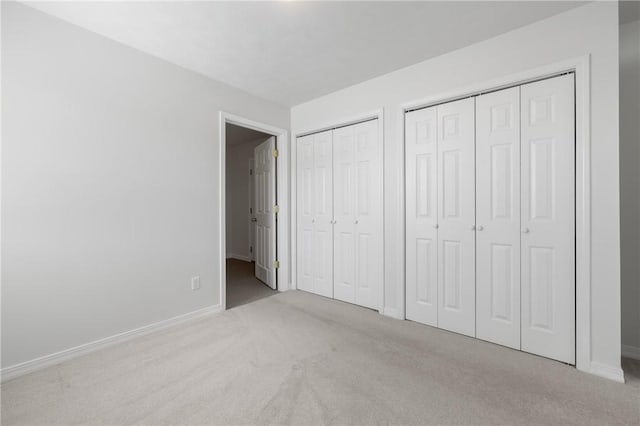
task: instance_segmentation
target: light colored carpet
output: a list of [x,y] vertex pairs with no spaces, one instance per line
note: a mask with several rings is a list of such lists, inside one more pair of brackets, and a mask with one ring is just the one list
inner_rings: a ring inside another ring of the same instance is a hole
[[255,277],[255,264],[251,262],[246,262],[235,259],[227,259],[226,263],[227,271],[227,278],[226,297],[227,309],[229,309],[259,300],[263,298],[275,295],[277,292],[273,290]]
[[5,383],[2,387],[2,424],[364,424],[562,424],[591,425],[640,423],[639,387],[619,384],[578,372],[573,368],[556,362],[415,323],[390,319],[372,311],[298,291],[289,291],[215,315],[148,335]]

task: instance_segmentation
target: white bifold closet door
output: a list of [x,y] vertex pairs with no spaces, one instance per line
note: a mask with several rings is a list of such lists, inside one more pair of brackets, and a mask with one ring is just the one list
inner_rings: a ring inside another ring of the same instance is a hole
[[383,265],[381,231],[382,227],[382,180],[380,152],[378,138],[378,120],[373,120],[335,129],[333,137],[334,205],[334,298],[370,308],[378,308],[380,304],[379,296],[382,283]]
[[438,234],[437,230],[438,216],[438,195],[437,172],[438,157],[437,146],[437,111],[435,106],[407,113],[405,118],[406,228],[406,318],[433,326],[438,326]]
[[569,74],[521,86],[522,107],[521,112],[522,199],[521,210],[521,271],[522,313],[521,342],[522,350],[573,364],[575,360],[575,193],[574,178],[575,174],[574,85],[574,74]]
[[410,319],[471,336],[475,335],[475,193],[474,99],[465,99],[408,113],[405,120],[406,150],[406,218],[407,236],[406,240],[407,272],[406,317]]
[[406,318],[569,363],[575,364],[575,151],[574,74],[568,74],[411,112],[405,115],[406,198]]
[[469,98],[437,106],[438,180],[438,327],[470,336],[475,336],[475,143],[475,122],[474,99]]
[[333,297],[333,153],[332,131],[323,132],[298,138],[297,149],[297,285],[300,289],[328,297]]
[[520,87],[515,87],[480,96],[476,98],[476,240],[476,294],[477,300],[476,335],[479,338],[520,350]]

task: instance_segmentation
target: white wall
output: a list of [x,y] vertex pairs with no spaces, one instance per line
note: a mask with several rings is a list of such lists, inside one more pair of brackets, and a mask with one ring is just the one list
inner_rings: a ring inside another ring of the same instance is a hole
[[403,230],[403,141],[398,138],[398,109],[400,104],[486,81],[587,54],[591,54],[592,139],[592,362],[619,372],[620,360],[620,277],[618,111],[618,11],[616,2],[589,4],[505,34],[345,89],[292,108],[292,134],[337,122],[354,115],[385,107],[385,311],[391,314],[401,309],[404,280]]
[[[218,201],[218,123],[220,110],[288,129],[290,111],[142,53],[19,4],[2,1],[2,336],[2,367],[6,367],[195,310],[219,304]],[[190,291],[190,276],[201,275],[201,290]]]
[[254,148],[269,138],[268,137],[256,140],[227,146],[226,157],[226,183],[227,187],[226,196],[226,227],[227,257],[238,257],[251,258],[249,240],[250,202],[249,198],[250,180],[254,177],[249,175],[249,161],[253,156]]
[[622,325],[622,341],[626,354],[640,357],[640,191],[640,119],[640,48],[640,21],[620,25],[620,118],[621,228]]

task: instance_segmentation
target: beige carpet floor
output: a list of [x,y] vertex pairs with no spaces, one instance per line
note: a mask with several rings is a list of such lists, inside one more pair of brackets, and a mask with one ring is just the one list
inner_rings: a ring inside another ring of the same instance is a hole
[[[407,321],[392,320],[372,311],[298,291],[290,291],[123,343],[8,382],[2,385],[2,425],[29,424],[151,424],[362,424],[561,424],[592,425],[640,423],[640,388],[635,380],[626,386],[586,374],[560,363]],[[636,364],[625,362],[630,371],[640,371]]]
[[227,271],[227,278],[226,297],[227,309],[229,309],[259,300],[263,298],[275,295],[277,292],[273,290],[255,277],[255,263],[242,261],[235,259],[227,259],[226,263]]

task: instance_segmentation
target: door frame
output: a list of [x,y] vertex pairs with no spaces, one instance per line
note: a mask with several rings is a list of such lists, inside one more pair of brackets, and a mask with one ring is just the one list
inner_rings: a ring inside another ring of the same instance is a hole
[[[591,118],[590,113],[591,105],[590,82],[590,55],[584,55],[544,66],[497,78],[469,86],[456,89],[402,104],[397,109],[398,137],[402,144],[402,173],[404,177],[405,156],[404,131],[405,113],[409,111],[530,82],[569,72],[575,73],[575,202],[575,218],[576,234],[575,257],[576,266],[575,297],[576,317],[575,321],[576,369],[610,378],[617,381],[623,381],[622,372],[605,370],[597,363],[592,361],[591,344],[591,168],[591,139],[590,128]],[[406,288],[406,274],[403,285],[399,287],[400,306],[397,314],[398,318],[405,319]],[[404,194],[402,209],[406,207],[406,177],[397,183],[397,190]],[[405,241],[402,251],[402,256],[406,265]],[[402,220],[402,230],[406,229],[405,219],[403,215]]]
[[276,146],[278,153],[276,160],[277,173],[276,178],[276,202],[279,207],[277,215],[277,222],[276,243],[279,266],[276,270],[277,291],[285,291],[290,289],[290,263],[289,259],[290,253],[289,239],[290,233],[290,200],[289,193],[290,181],[289,154],[290,150],[289,137],[289,132],[285,129],[280,128],[223,111],[219,112],[219,136],[218,167],[220,184],[219,189],[218,229],[219,241],[219,260],[220,264],[219,273],[220,290],[219,294],[221,310],[226,310],[226,124],[232,124],[262,132],[276,137]]
[[[319,133],[325,131],[356,124],[367,121],[377,119],[378,121],[378,147],[380,155],[380,160],[382,187],[379,188],[382,205],[382,218],[379,232],[381,237],[383,266],[382,277],[382,283],[378,291],[377,300],[378,312],[382,314],[384,310],[384,298],[385,284],[384,280],[386,265],[384,261],[386,249],[385,242],[385,193],[384,189],[385,183],[385,166],[384,149],[385,145],[384,122],[384,108],[382,108],[346,117],[328,122],[320,126],[315,126],[311,128],[304,128],[292,130],[291,147],[291,176],[297,176],[297,138],[311,134]],[[297,247],[297,179],[291,179],[291,253],[295,255]],[[297,259],[292,257],[291,260],[291,289],[297,289]]]

